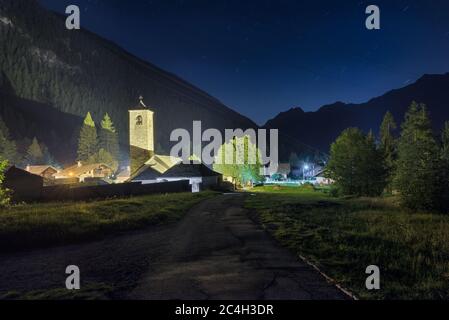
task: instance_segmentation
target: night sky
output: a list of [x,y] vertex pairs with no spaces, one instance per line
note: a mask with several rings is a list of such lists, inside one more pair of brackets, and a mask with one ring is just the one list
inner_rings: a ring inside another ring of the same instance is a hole
[[[345,1],[219,0],[127,0],[39,0],[48,8],[62,13],[69,4],[80,5],[82,26],[116,43],[135,55],[178,75],[216,97],[229,106],[260,124],[282,111],[298,106],[307,111],[315,110],[323,105],[338,101],[358,103],[413,82],[426,73],[449,73],[449,0],[429,1],[392,0],[384,1]],[[370,4],[379,5],[381,12],[381,31],[370,31],[365,28],[365,8]]]

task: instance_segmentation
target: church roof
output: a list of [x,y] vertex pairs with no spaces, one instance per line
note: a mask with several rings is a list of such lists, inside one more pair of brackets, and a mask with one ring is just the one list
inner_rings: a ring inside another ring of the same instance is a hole
[[182,159],[175,157],[163,155],[158,155],[156,154],[149,160],[144,164],[149,166],[154,170],[155,170],[160,173],[163,174],[174,166],[182,162]]
[[192,163],[188,164],[181,163],[176,165],[163,174],[163,177],[205,177],[220,176],[221,174],[214,171],[209,168],[203,164]]
[[94,170],[101,168],[107,168],[113,170],[107,164],[101,163],[93,163],[95,164],[90,164],[82,165],[78,164],[68,167],[56,174],[56,176],[60,177],[67,176],[74,177],[78,177],[91,171]]
[[182,163],[181,159],[169,156],[155,155],[148,161],[132,176],[130,180],[154,180],[158,178],[176,178],[180,177],[185,178],[194,177],[198,177],[219,176],[220,174],[210,169],[203,164],[199,164],[191,162],[188,164]]
[[58,169],[50,165],[40,165],[36,166],[28,166],[26,167],[26,171],[36,175],[40,175],[44,173],[46,170],[50,169],[54,171],[54,172],[58,172]]

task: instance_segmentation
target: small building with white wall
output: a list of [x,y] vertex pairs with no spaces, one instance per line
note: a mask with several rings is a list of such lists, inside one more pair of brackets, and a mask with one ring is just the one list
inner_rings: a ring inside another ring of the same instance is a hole
[[189,180],[189,183],[192,187],[192,192],[199,192],[200,190],[218,186],[222,177],[222,175],[210,169],[206,166],[204,164],[191,162],[188,164],[182,162],[181,159],[169,156],[155,155],[144,164],[129,180],[133,182],[139,182],[143,184],[158,183],[163,182],[185,180]]

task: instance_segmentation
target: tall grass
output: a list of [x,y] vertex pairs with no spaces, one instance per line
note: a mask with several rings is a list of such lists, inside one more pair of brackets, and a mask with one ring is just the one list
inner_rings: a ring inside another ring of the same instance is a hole
[[[248,198],[246,205],[260,214],[261,221],[278,240],[293,251],[310,259],[329,275],[354,292],[359,298],[372,299],[449,299],[449,216],[432,214],[424,212],[414,213],[401,209],[394,198],[333,199],[310,188],[284,188],[273,190],[266,187]],[[381,290],[368,291],[365,286],[365,270],[368,265],[378,265],[381,272]]]
[[0,209],[0,252],[12,251],[72,243],[88,240],[97,239],[109,234],[141,228],[146,226],[172,222],[179,220],[188,209],[202,200],[213,196],[214,192],[204,192],[196,194],[188,193],[153,195],[121,199],[87,202],[74,202],[22,205],[15,206],[8,209]]

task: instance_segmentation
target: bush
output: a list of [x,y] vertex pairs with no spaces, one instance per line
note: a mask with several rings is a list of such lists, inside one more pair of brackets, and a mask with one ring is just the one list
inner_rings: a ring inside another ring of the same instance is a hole
[[331,186],[328,191],[328,194],[332,197],[339,197],[340,193],[340,190],[335,186]]
[[7,206],[10,202],[10,191],[4,188],[3,189],[4,171],[8,164],[8,163],[5,159],[4,161],[0,161],[0,208]]

